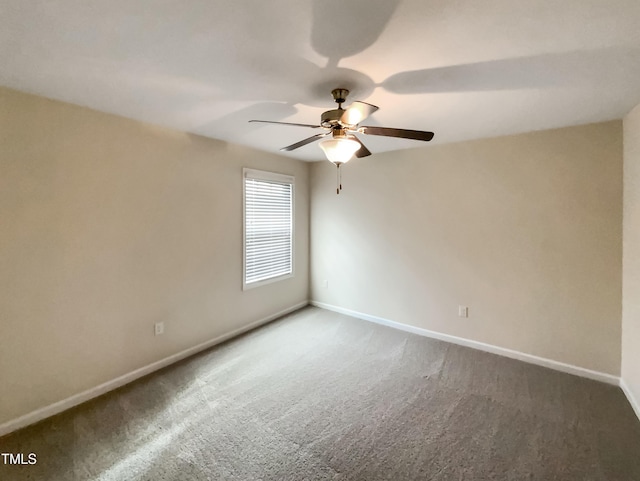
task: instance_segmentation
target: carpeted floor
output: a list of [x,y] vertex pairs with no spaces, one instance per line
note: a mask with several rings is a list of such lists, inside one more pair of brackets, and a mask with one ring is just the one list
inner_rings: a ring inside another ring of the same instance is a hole
[[1,481],[37,480],[294,480],[447,480],[575,480],[640,481],[640,424],[619,388],[372,324],[320,309],[310,307],[53,418],[0,439],[0,452],[37,453],[36,466],[0,466]]

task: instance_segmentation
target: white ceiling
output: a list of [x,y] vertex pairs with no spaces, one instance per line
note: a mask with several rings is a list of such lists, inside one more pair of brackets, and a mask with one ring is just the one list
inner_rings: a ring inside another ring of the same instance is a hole
[[[318,124],[321,112],[335,107],[329,91],[338,86],[352,89],[348,101],[363,100],[381,108],[363,124],[434,131],[437,144],[621,118],[640,101],[640,1],[636,0],[243,0],[0,0],[0,85],[168,127],[272,151],[317,133],[313,129],[246,123],[250,118]],[[418,141],[361,136],[371,151],[378,152],[420,146]],[[323,155],[315,142],[286,155],[306,160],[321,160]]]

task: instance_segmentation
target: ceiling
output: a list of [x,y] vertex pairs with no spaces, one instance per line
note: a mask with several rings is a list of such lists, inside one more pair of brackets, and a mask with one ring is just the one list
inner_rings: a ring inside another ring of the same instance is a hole
[[[317,132],[306,128],[247,123],[250,118],[318,124],[321,112],[335,107],[330,91],[338,86],[352,90],[347,102],[361,100],[381,107],[363,124],[434,131],[436,144],[622,118],[640,99],[640,3],[636,0],[319,0],[93,0],[3,0],[0,4],[0,85],[164,126],[273,152]],[[361,136],[373,153],[423,145],[418,141]],[[307,160],[325,158],[315,142],[285,155]]]

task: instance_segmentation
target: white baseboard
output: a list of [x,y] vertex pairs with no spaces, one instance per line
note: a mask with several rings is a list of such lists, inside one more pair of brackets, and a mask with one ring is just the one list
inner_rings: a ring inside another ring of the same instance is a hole
[[241,328],[202,343],[155,362],[92,388],[47,406],[43,407],[0,425],[0,436],[4,435],[57,414],[120,387],[133,381],[202,351],[260,326],[299,309],[309,304],[308,301],[304,301],[281,311],[251,323]]
[[312,300],[309,304],[325,309],[408,332],[495,354],[564,372],[586,378],[618,386],[620,385],[620,378],[616,376],[545,358],[481,342],[450,335],[413,326],[343,308]]
[[620,380],[620,386],[639,420],[640,420],[640,404],[634,396],[632,392],[622,377]]

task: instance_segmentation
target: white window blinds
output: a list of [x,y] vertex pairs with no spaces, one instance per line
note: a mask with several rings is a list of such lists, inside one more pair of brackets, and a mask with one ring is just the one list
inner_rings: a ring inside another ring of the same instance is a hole
[[248,169],[244,170],[244,288],[256,286],[275,279],[293,275],[293,201],[294,177]]

